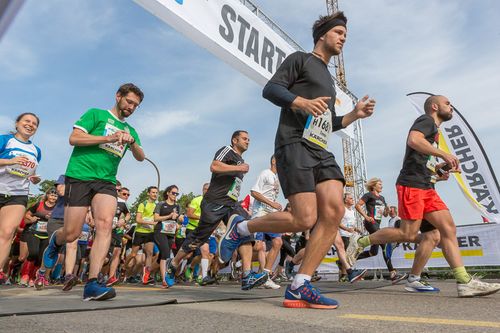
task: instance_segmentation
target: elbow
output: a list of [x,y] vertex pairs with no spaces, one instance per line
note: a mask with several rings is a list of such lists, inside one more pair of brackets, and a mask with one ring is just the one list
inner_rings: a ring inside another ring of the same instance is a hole
[[70,136],[69,141],[69,143],[71,146],[75,146],[76,145],[76,141],[74,137],[73,139],[73,136]]

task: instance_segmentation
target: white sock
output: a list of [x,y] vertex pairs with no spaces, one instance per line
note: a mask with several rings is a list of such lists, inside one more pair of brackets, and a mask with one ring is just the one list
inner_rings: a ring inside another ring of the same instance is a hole
[[187,260],[183,260],[181,263],[181,267],[180,271],[183,272],[187,263]]
[[419,281],[421,279],[420,275],[418,275],[410,274],[408,278],[408,282],[410,282],[410,283],[415,281]]
[[264,272],[268,274],[268,279],[271,279],[271,271],[268,269],[263,269],[263,273]]
[[206,277],[208,272],[209,260],[207,259],[201,259],[201,268],[202,278],[204,278]]
[[294,290],[298,289],[300,287],[304,284],[306,280],[309,281],[311,280],[311,276],[303,274],[296,274],[293,281],[291,285],[291,289]]
[[248,222],[249,221],[245,220],[241,222],[237,225],[237,231],[240,236],[245,237],[250,235],[251,234],[248,228]]

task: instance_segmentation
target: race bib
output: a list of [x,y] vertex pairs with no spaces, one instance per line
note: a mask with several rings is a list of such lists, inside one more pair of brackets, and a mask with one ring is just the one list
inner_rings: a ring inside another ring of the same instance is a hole
[[241,189],[242,179],[235,177],[235,178],[227,194],[227,196],[234,200],[235,201],[237,201],[239,197]]
[[[112,154],[122,158],[125,152],[126,145],[121,145],[116,142],[112,143],[104,143],[99,145],[100,148],[105,150]],[[103,136],[107,136],[112,135],[121,130],[116,127],[108,123],[107,123],[104,130]]]
[[382,220],[384,209],[385,211],[385,206],[381,205],[378,205],[374,207],[374,219],[377,220]]
[[177,227],[177,223],[174,221],[163,221],[162,224],[161,233],[169,234],[174,235],[176,231]]
[[[426,166],[432,173],[436,173],[436,165],[438,164],[437,157],[433,156],[434,155],[429,155],[428,160],[426,164]],[[432,145],[436,148],[438,148],[438,144],[436,142]]]
[[88,241],[89,237],[89,232],[85,231],[82,231],[79,238],[80,241]]
[[48,222],[39,221],[36,225],[36,232],[43,233],[47,233],[47,224]]
[[186,227],[184,226],[182,226],[179,231],[179,238],[185,238],[186,236]]
[[309,115],[303,133],[303,138],[319,146],[324,149],[326,149],[328,145],[328,139],[329,141],[332,126],[331,123],[332,115],[331,117],[331,112],[328,108],[327,111],[320,116],[316,117]]
[[[141,224],[141,227],[144,229],[148,230],[152,230],[154,229],[154,225],[150,224]],[[151,218],[144,218],[142,219],[146,222],[151,222],[154,220]]]
[[34,175],[37,165],[38,164],[36,160],[33,156],[22,154],[20,154],[15,156],[22,156],[28,158],[28,161],[25,162],[21,164],[10,165],[6,166],[6,171],[11,174],[19,177],[26,178],[30,177],[30,176]]

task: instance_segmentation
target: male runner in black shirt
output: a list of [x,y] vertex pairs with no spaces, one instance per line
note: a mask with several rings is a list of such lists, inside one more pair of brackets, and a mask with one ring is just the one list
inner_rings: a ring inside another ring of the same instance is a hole
[[[397,180],[397,187],[400,216],[402,220],[400,228],[384,228],[368,236],[361,237],[353,236],[347,251],[348,258],[352,263],[366,245],[396,242],[414,242],[419,239],[418,232],[423,219],[426,220],[438,229],[441,236],[440,243],[445,257],[453,271],[457,283],[458,297],[484,296],[500,291],[500,284],[486,283],[470,276],[465,270],[456,238],[456,227],[452,217],[447,207],[434,189],[435,174],[449,172],[442,169],[446,164],[451,172],[459,172],[459,161],[457,157],[438,149],[438,141],[439,137],[438,128],[442,123],[451,119],[453,115],[453,108],[447,97],[438,95],[429,97],[424,104],[425,114],[419,117],[412,126],[408,135],[406,151],[401,171]],[[437,158],[443,159],[445,163],[438,163]]]
[[358,119],[368,117],[374,112],[375,101],[365,96],[356,105],[353,111],[343,116],[336,116],[335,107],[336,93],[333,80],[327,66],[332,56],[340,54],[346,39],[346,18],[342,12],[319,18],[313,25],[313,40],[315,45],[312,53],[297,52],[288,56],[263,90],[263,97],[282,108],[275,143],[275,154],[280,183],[285,197],[289,200],[292,212],[278,212],[248,221],[233,216],[221,245],[220,258],[225,261],[229,260],[232,250],[237,247],[241,238],[255,232],[273,232],[278,233],[303,231],[314,227],[306,247],[304,260],[292,284],[285,292],[284,306],[292,308],[316,308],[333,309],[338,306],[338,302],[321,295],[318,289],[310,286],[311,277],[334,242],[340,222],[344,214],[343,196],[344,176],[333,155],[327,148],[331,133],[347,126]]

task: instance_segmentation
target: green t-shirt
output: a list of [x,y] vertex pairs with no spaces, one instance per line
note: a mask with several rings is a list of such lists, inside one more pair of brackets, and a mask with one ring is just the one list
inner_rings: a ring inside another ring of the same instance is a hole
[[[116,176],[119,164],[124,155],[129,148],[129,144],[123,145],[116,143],[106,143],[102,144],[89,146],[75,146],[67,166],[66,176],[85,181],[96,180],[101,180],[116,183]],[[98,109],[90,109],[74,124],[74,128],[78,128],[89,134],[97,136],[105,136],[110,135],[119,130],[123,130],[130,133],[140,147],[140,140],[135,129],[125,122],[117,118],[111,111]]]
[[[194,209],[194,214],[198,215],[196,216],[201,216],[201,202],[203,198],[203,196],[200,196],[196,197],[190,202],[189,207]],[[199,223],[199,220],[191,219],[189,219],[189,223],[186,227],[187,230],[192,230],[196,229]]]
[[[153,221],[154,219],[154,212],[156,207],[156,203],[154,202],[145,201],[145,202],[139,204],[137,211],[137,213],[141,213],[142,214],[142,218],[145,220]],[[154,225],[146,225],[138,223],[136,227],[135,232],[144,233],[153,233],[154,231]]]

